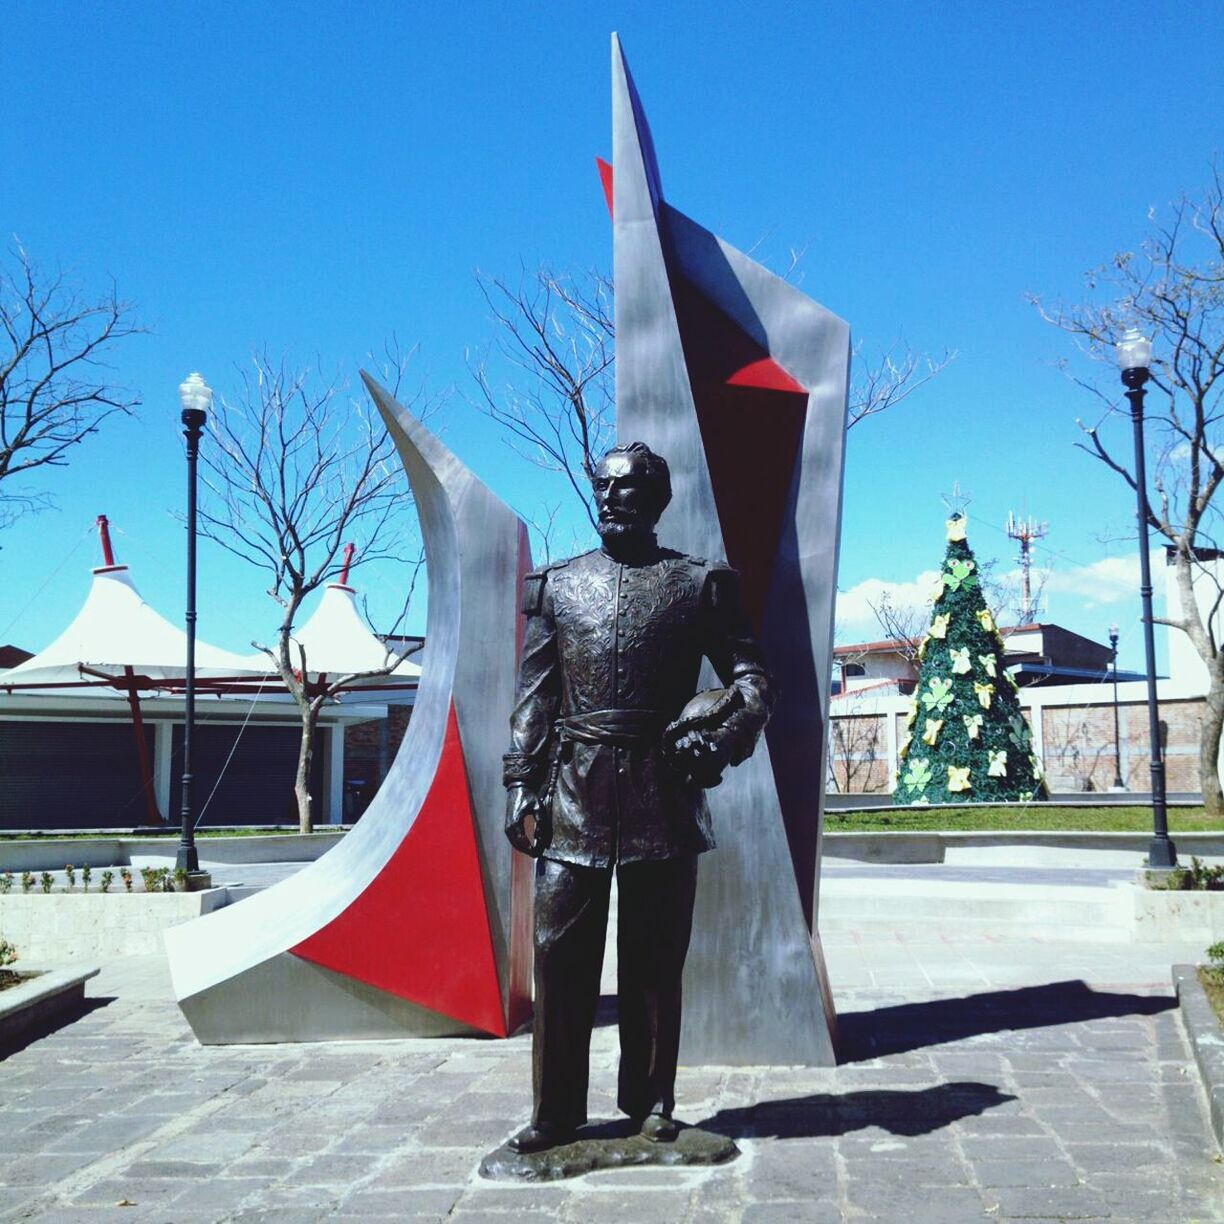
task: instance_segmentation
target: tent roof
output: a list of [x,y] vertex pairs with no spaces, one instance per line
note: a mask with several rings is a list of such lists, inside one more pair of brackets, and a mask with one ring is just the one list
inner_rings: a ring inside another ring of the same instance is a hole
[[[357,607],[354,589],[340,583],[327,586],[315,611],[293,637],[304,648],[307,669],[311,675],[326,673],[329,677],[381,670],[394,655],[367,626]],[[422,673],[419,665],[403,658],[390,674],[393,678],[410,683],[415,682]],[[267,666],[266,656],[258,654],[245,660],[248,667],[262,668]]]
[[[17,666],[0,673],[0,688],[7,684],[44,685],[72,684],[99,678],[82,669],[120,678],[129,666],[137,675],[155,680],[182,679],[186,671],[186,633],[164,618],[141,598],[125,566],[113,565],[94,569],[92,586],[79,612],[65,631],[44,649]],[[268,672],[266,662],[255,663],[197,639],[195,658],[198,677],[204,678]]]

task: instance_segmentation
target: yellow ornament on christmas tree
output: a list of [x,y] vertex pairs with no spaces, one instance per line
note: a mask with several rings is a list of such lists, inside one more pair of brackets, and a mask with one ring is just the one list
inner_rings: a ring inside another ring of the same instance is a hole
[[947,772],[948,776],[947,788],[949,792],[964,792],[971,789],[970,776],[970,767],[948,766]]

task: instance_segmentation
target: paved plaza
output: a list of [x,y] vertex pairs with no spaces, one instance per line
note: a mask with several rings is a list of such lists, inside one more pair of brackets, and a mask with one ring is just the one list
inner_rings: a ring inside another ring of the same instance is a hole
[[[824,935],[847,1061],[837,1068],[682,1068],[678,1092],[682,1117],[734,1137],[744,1155],[731,1165],[711,1170],[620,1170],[537,1187],[488,1183],[477,1176],[479,1159],[527,1118],[531,1041],[459,1040],[200,1048],[172,1000],[164,957],[134,957],[108,964],[90,984],[91,1008],[82,1018],[9,1054],[0,1067],[0,1219],[120,1219],[171,1221],[390,1219],[618,1221],[822,1221],[1143,1220],[1170,1222],[1224,1220],[1224,1172],[1173,998],[1168,967],[1201,956],[1201,948],[1093,943],[907,927],[833,930]],[[610,998],[594,1044],[592,1116],[612,1118],[617,1049]]]

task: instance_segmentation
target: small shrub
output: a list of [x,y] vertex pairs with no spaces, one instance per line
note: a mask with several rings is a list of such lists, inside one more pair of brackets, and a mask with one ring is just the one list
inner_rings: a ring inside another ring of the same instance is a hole
[[1176,891],[1224,891],[1224,864],[1208,866],[1195,855],[1191,860],[1189,868],[1179,867],[1170,872],[1164,888]]
[[87,892],[89,888],[92,876],[92,868],[88,865],[84,865],[81,872],[83,888]]
[[131,893],[133,885],[133,877],[130,868],[123,866],[120,870],[120,875],[126,892]]
[[64,869],[64,873],[67,881],[67,891],[71,891],[75,888],[76,876],[75,869],[72,864],[67,864]]
[[0,877],[0,894],[6,894],[10,892],[13,886],[14,878],[11,871],[6,871]]
[[181,866],[176,866],[173,873],[174,886],[180,891],[186,891],[188,874],[187,870]]
[[35,882],[35,877],[30,871],[23,871],[21,877],[21,886],[23,894],[31,891]]
[[151,867],[147,866],[140,869],[145,892],[156,892],[169,891],[171,887],[171,869],[167,867]]
[[7,968],[19,959],[15,947],[5,939],[0,938],[0,988],[7,986],[17,985],[21,979],[18,973]]
[[1224,941],[1216,941],[1205,950],[1210,962],[1206,967],[1206,972],[1218,982],[1224,984]]
[[39,878],[41,889],[44,894],[50,894],[54,882],[52,874],[48,871],[43,871]]
[[104,894],[109,892],[114,878],[114,871],[107,869],[101,873],[100,882],[100,886],[101,890]]

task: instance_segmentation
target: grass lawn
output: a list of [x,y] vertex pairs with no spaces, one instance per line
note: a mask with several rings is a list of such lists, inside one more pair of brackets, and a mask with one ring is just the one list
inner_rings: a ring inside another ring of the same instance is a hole
[[[1149,806],[1099,806],[1036,803],[997,806],[893,808],[884,808],[853,812],[825,811],[825,832],[918,831],[1031,831],[1150,832],[1152,828],[1152,812]],[[1168,814],[1170,832],[1224,832],[1224,820],[1205,816],[1202,806],[1170,807]]]

